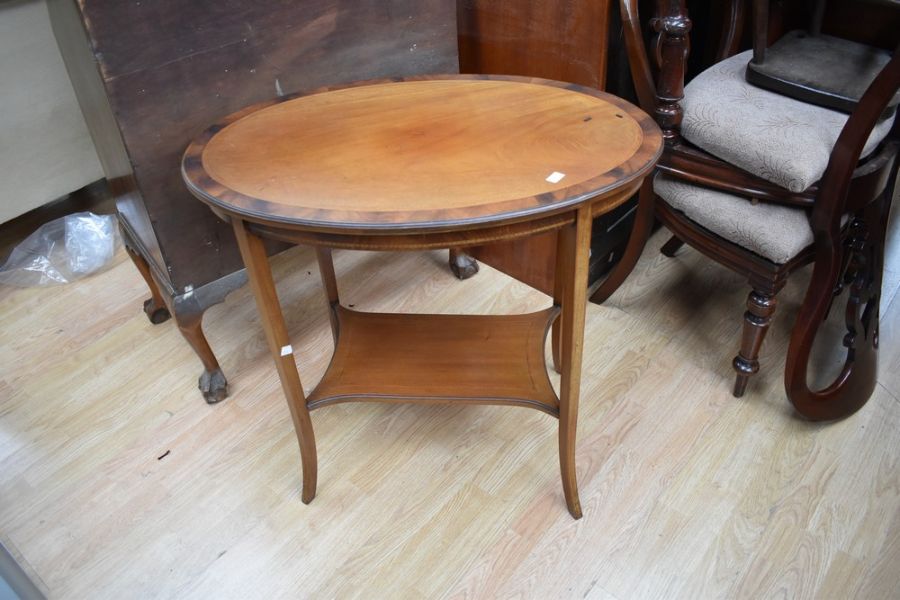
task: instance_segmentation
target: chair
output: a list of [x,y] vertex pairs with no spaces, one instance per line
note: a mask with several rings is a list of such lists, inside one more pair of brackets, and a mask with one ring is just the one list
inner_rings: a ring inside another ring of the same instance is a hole
[[[885,50],[839,37],[823,34],[822,29],[827,0],[815,0],[807,29],[790,31],[769,47],[768,18],[770,0],[753,0],[753,55],[747,67],[747,82],[799,100],[851,113],[869,84],[890,59],[890,53]],[[892,9],[900,8],[900,0],[863,0],[870,4]],[[900,100],[896,95],[888,102],[889,109],[893,109]]]
[[[878,310],[885,231],[896,176],[900,128],[882,113],[900,85],[900,52],[893,55],[849,117],[747,84],[745,71],[751,52],[734,54],[741,33],[742,1],[730,0],[717,63],[683,86],[691,25],[683,0],[657,0],[657,15],[650,23],[656,38],[652,46],[659,71],[654,79],[642,34],[636,0],[619,1],[633,78],[641,108],[654,115],[664,132],[666,147],[656,175],[642,186],[633,234],[621,261],[591,298],[601,303],[616,290],[637,262],[655,217],[674,234],[661,251],[671,257],[684,242],[719,263],[746,277],[751,287],[739,351],[733,362],[736,376],[733,392],[737,398],[744,394],[749,378],[759,370],[758,354],[776,308],[776,297],[791,274],[810,263],[816,264],[792,334],[785,367],[785,385],[788,398],[801,415],[812,420],[833,420],[854,413],[867,401],[875,387],[878,339]],[[840,374],[826,387],[812,390],[808,383],[811,348],[832,303],[846,295],[846,356]]]

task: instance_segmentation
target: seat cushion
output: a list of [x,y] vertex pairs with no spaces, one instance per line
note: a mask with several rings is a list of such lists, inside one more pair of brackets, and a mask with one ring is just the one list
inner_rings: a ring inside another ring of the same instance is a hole
[[752,202],[746,198],[690,184],[658,172],[654,180],[654,192],[673,208],[682,212],[692,221],[720,236],[778,264],[786,263],[813,242],[813,233],[805,210],[780,205]]
[[[820,179],[824,173],[833,147],[848,117],[843,113],[801,102],[751,85],[745,81],[746,67],[753,51],[747,51],[720,62],[694,78],[684,89],[682,134],[687,140],[717,157],[757,176],[795,192],[801,192]],[[893,114],[877,124],[865,146],[862,156],[870,154],[889,132],[894,118]]]

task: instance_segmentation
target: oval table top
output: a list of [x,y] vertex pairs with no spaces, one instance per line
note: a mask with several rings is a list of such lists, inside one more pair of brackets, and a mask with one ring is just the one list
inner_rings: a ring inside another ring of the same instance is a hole
[[661,154],[662,133],[648,115],[620,98],[592,89],[554,81],[507,76],[448,75],[366,82],[282,98],[248,108],[211,127],[188,147],[182,163],[183,176],[192,194],[222,212],[249,220],[320,231],[365,233],[449,230],[523,220],[564,211],[586,200],[614,196],[617,204],[625,199],[614,193],[628,183],[647,174]]

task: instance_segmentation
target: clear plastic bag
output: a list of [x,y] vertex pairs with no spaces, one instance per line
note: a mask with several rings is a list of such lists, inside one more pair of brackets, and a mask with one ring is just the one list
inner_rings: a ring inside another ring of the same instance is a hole
[[7,261],[0,269],[0,283],[20,287],[48,286],[68,283],[100,271],[109,265],[122,244],[114,215],[98,215],[88,212],[81,212],[50,221],[39,228],[15,248]]

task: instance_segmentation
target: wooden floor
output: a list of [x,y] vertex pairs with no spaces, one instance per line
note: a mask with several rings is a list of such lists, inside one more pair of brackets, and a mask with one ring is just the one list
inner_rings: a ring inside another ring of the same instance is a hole
[[[761,358],[763,371],[740,401],[728,393],[747,286],[737,277],[686,248],[673,260],[658,254],[665,237],[656,234],[631,278],[606,306],[589,306],[577,459],[584,518],[574,522],[565,509],[557,459],[556,420],[541,413],[521,408],[339,404],[313,413],[319,453],[319,494],[309,507],[300,502],[299,450],[249,290],[241,289],[207,313],[206,330],[231,384],[231,397],[217,407],[204,404],[195,384],[201,366],[171,322],[153,327],[140,310],[147,289],[123,254],[109,271],[72,285],[50,289],[0,290],[0,539],[51,598],[769,598],[900,598],[900,239],[895,239],[885,290],[880,384],[868,405],[846,421],[820,426],[796,419],[783,395],[782,368],[789,332],[808,273],[787,287]],[[336,263],[344,302],[366,311],[513,313],[546,308],[549,299],[487,267],[467,282],[455,281],[445,266],[446,252],[391,254],[337,252]],[[313,251],[296,248],[272,260],[306,391],[323,374],[333,345]]]

